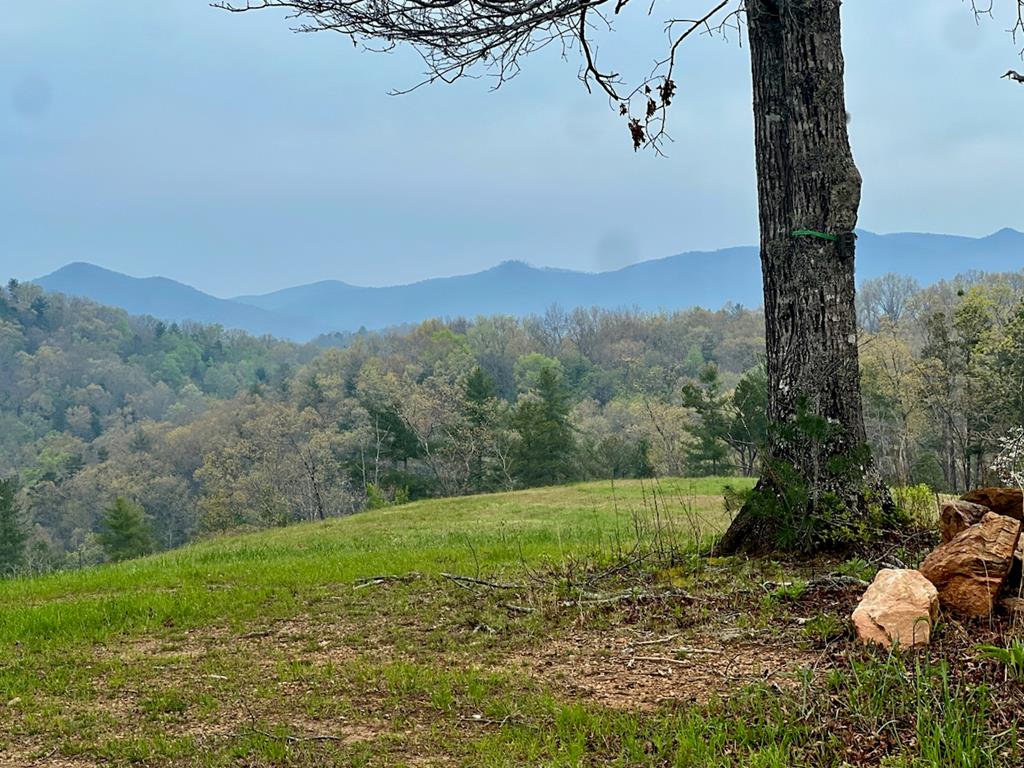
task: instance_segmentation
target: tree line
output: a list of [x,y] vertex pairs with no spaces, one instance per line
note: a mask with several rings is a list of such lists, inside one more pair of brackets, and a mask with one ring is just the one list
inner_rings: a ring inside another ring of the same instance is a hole
[[[396,331],[350,334],[301,345],[190,324],[167,324],[13,282],[0,295],[0,477],[8,477],[8,513],[0,503],[0,568],[44,569],[79,566],[181,545],[199,535],[325,518],[412,500],[603,478],[756,473],[767,433],[763,314],[743,307],[656,314],[552,308],[542,316],[433,320]],[[957,490],[983,480],[1001,435],[1024,420],[1020,381],[1024,380],[1024,273],[1012,275],[969,274],[925,289],[894,275],[863,285],[859,310],[864,405],[871,448],[888,482],[900,484],[926,483],[937,490]]]

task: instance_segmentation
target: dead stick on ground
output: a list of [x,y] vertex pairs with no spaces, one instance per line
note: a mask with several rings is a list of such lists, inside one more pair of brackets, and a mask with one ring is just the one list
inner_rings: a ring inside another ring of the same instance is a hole
[[373,586],[386,583],[408,583],[417,580],[421,575],[417,573],[413,573],[406,575],[383,575],[355,580],[353,589],[361,589],[369,586]]
[[635,646],[648,646],[668,643],[680,636],[680,633],[677,633],[661,638],[643,641],[637,641],[629,645]]
[[512,715],[508,715],[500,720],[485,718],[481,715],[475,715],[471,716],[464,716],[460,717],[460,720],[466,722],[471,722],[483,725],[495,725],[499,727],[502,727],[511,720]]
[[492,589],[511,590],[521,590],[525,589],[525,585],[513,584],[504,584],[471,577],[464,576],[448,573],[440,573],[441,576],[454,582],[461,585],[470,584],[481,586]]
[[632,662],[664,663],[676,665],[689,665],[688,661],[676,659],[668,657],[656,656],[635,656],[630,658],[631,663]]

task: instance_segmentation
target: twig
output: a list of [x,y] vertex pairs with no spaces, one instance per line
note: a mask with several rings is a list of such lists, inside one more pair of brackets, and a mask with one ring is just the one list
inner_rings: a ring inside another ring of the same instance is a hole
[[630,644],[634,646],[648,646],[668,643],[680,636],[680,632],[666,637],[644,641],[638,641]]
[[354,583],[354,589],[360,589],[371,586],[387,583],[408,583],[416,580],[420,578],[420,573],[412,573],[405,575],[383,575],[358,579]]
[[630,658],[631,663],[632,662],[665,663],[675,665],[687,665],[691,662],[688,661],[661,656],[635,656]]
[[524,585],[494,582],[472,577],[462,576],[454,574],[443,572],[441,576],[454,582],[462,586],[466,584],[471,584],[481,586],[492,589],[509,590],[521,590],[526,589]]
[[[633,557],[631,557],[623,562],[588,578],[585,583],[590,586],[606,578],[632,568],[642,563],[645,557],[644,553]],[[639,544],[635,544],[633,552],[637,551]]]
[[672,597],[691,602],[695,600],[694,596],[681,590],[673,588],[660,592],[643,592],[634,590],[618,593],[596,593],[580,590],[578,599],[573,601],[566,601],[562,604],[568,606],[577,604],[586,605],[596,605],[621,602],[627,600],[643,601],[649,599],[668,598]]
[[471,722],[483,725],[495,725],[499,727],[503,726],[511,719],[511,715],[506,715],[502,720],[496,720],[488,718],[484,718],[482,715],[476,714],[471,716],[461,716],[460,720],[464,722]]

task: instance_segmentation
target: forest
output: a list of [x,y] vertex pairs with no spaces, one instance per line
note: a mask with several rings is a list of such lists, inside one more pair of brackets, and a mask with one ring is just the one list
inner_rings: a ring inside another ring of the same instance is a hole
[[[596,479],[756,474],[767,429],[763,313],[739,306],[660,313],[549,308],[542,316],[450,318],[378,333],[334,334],[304,346],[203,325],[165,323],[12,281],[0,291],[0,523],[10,544],[0,551],[3,572],[74,568],[179,546],[200,536],[339,516],[427,497],[444,497]],[[985,481],[1001,438],[1024,418],[1024,273],[971,273],[926,287],[893,273],[862,285],[858,305],[863,395],[870,446],[886,481],[895,486],[925,485],[935,491],[960,491]]]

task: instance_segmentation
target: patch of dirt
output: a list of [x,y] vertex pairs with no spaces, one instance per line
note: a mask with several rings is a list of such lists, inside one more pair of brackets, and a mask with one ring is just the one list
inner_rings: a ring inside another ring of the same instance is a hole
[[817,664],[821,653],[802,650],[776,636],[767,635],[756,642],[741,637],[731,640],[715,634],[699,634],[653,636],[589,633],[578,636],[554,639],[542,647],[520,654],[513,660],[527,673],[563,690],[571,698],[584,698],[615,709],[651,710],[667,702],[704,703],[754,683],[766,683],[783,688],[797,685],[796,670]]

